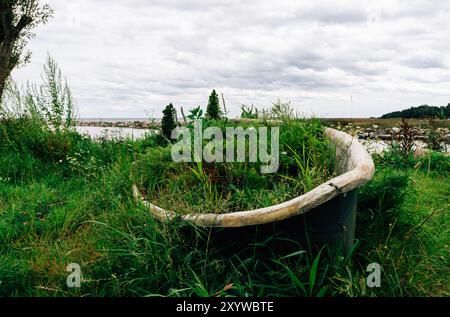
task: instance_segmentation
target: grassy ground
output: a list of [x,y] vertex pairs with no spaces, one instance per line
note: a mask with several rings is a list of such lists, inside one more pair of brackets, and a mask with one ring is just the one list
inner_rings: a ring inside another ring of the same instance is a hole
[[[368,292],[363,281],[365,274],[361,275],[362,269],[355,272],[351,270],[343,274],[339,288],[341,293],[352,295],[415,296],[449,296],[448,276],[449,260],[449,238],[450,208],[448,200],[450,189],[448,174],[429,173],[412,169],[399,171],[386,169],[379,171],[375,179],[362,190],[358,221],[357,236],[360,240],[360,245],[354,256],[354,261],[362,266],[366,263],[376,262],[382,265],[383,273],[383,279],[382,286],[379,290]],[[389,197],[389,190],[397,191],[403,191],[400,198]],[[399,182],[404,176],[408,176],[408,186],[401,189]],[[375,208],[368,208],[372,199],[380,205]],[[374,193],[378,193],[379,197],[374,199]]]
[[[428,161],[403,160],[394,154],[376,158],[378,170],[374,180],[361,190],[356,235],[358,242],[351,260],[337,256],[325,249],[319,254],[310,252],[309,248],[286,240],[286,245],[291,244],[291,251],[272,250],[264,244],[252,245],[231,255],[215,247],[209,230],[186,226],[162,224],[152,219],[147,209],[133,201],[130,192],[130,174],[132,162],[156,144],[151,137],[140,141],[105,141],[94,143],[74,133],[51,131],[25,121],[12,120],[0,123],[0,242],[0,296],[126,296],[380,296],[450,296],[450,289],[447,281],[449,262],[449,162],[447,157],[437,155]],[[365,284],[367,264],[378,262],[383,268],[381,288],[369,289]],[[66,285],[68,263],[80,263],[83,275],[82,288],[70,290]]]

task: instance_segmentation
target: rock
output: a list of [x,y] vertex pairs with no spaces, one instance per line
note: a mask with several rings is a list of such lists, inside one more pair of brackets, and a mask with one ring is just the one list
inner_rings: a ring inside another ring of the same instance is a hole
[[359,139],[363,139],[364,140],[368,138],[369,138],[369,133],[359,133],[358,136]]
[[390,140],[392,139],[392,135],[390,134],[380,134],[378,137],[382,140]]
[[416,148],[413,153],[414,158],[417,158],[422,157],[427,155],[432,152],[428,149],[418,148]]

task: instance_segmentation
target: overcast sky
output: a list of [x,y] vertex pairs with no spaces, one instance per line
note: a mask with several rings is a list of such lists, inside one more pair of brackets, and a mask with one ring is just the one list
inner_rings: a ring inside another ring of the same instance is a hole
[[37,37],[28,44],[33,54],[32,63],[14,72],[14,77],[19,83],[40,82],[40,74],[48,52],[58,61],[75,95],[81,117],[160,117],[162,109],[170,102],[188,109],[197,105],[206,106],[208,96],[213,88],[223,93],[232,116],[239,114],[240,104],[251,104],[263,108],[277,100],[290,101],[299,112],[330,117],[367,117],[422,104],[447,105],[450,101],[450,1],[331,1],[193,0],[189,1],[163,0],[46,0],[55,9],[55,16],[48,24],[37,29]]

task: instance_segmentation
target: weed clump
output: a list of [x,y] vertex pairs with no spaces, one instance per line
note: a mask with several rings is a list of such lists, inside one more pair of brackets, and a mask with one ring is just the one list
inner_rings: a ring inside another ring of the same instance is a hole
[[[245,149],[245,161],[208,162],[204,160],[197,162],[183,162],[175,163],[171,156],[171,146],[152,148],[135,162],[133,170],[133,179],[144,194],[155,204],[163,208],[185,214],[192,213],[223,213],[260,208],[284,202],[294,198],[310,190],[334,176],[334,167],[335,153],[332,146],[325,138],[324,129],[320,121],[315,119],[296,119],[277,123],[272,123],[256,121],[249,123],[232,123],[214,120],[207,120],[204,125],[204,130],[212,126],[219,127],[224,133],[229,128],[241,127],[245,132],[264,126],[275,126],[279,128],[279,142],[280,146],[279,167],[276,173],[261,174],[262,162],[248,160],[252,154],[248,145]],[[223,151],[227,152],[227,143],[223,141]],[[187,125],[191,132],[193,125]]]

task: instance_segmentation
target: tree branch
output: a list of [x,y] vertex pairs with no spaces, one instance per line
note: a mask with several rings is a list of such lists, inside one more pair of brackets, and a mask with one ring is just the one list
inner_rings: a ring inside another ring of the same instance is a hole
[[9,33],[9,29],[8,24],[7,17],[5,12],[2,12],[1,15],[2,30],[1,35],[1,42],[2,42],[8,37]]
[[27,26],[33,22],[33,20],[30,16],[24,15],[22,15],[19,21],[14,29],[15,29],[15,36],[18,36],[23,29],[27,27]]
[[1,44],[4,40],[5,38],[5,33],[2,25],[0,25],[0,46]]

